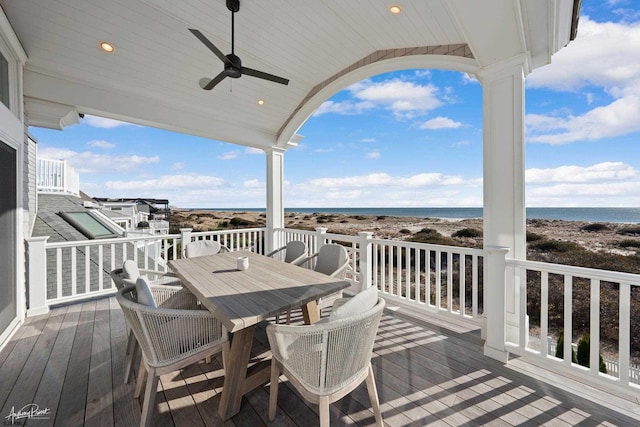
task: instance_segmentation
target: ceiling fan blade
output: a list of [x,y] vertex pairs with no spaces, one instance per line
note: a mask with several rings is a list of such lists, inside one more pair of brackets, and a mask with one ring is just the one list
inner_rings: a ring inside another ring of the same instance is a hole
[[189,29],[190,32],[197,38],[206,46],[222,61],[226,64],[230,63],[227,57],[210,41],[197,29]]
[[284,78],[253,69],[245,67],[242,67],[242,74],[244,74],[255,77],[267,80],[284,85],[288,85],[289,80]]
[[223,80],[226,76],[226,75],[223,70],[223,72],[219,73],[217,76],[210,80],[208,78],[204,78],[200,79],[199,83],[202,89],[206,90],[210,90]]

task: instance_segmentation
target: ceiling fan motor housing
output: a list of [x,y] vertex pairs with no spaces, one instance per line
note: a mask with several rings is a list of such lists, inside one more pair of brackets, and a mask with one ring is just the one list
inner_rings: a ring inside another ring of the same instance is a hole
[[224,69],[227,76],[233,78],[237,78],[241,77],[242,73],[242,64],[240,58],[234,54],[229,54],[225,56],[229,61],[229,63],[225,65]]
[[226,0],[226,5],[229,11],[234,12],[234,13],[239,11],[240,7],[240,1],[238,0]]

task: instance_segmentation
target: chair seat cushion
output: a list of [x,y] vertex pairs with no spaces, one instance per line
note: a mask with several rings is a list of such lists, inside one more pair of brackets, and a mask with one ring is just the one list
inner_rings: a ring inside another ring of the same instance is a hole
[[378,291],[376,287],[372,286],[367,289],[358,293],[343,304],[333,309],[329,317],[329,321],[341,319],[365,312],[373,308],[376,304],[378,300]]
[[152,307],[157,309],[157,305],[150,288],[148,280],[146,276],[140,276],[136,281],[136,286],[137,302],[140,304]]

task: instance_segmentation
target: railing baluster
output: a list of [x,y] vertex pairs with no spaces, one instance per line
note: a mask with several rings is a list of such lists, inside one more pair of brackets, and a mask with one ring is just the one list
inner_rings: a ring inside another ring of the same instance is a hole
[[91,290],[90,287],[90,281],[91,277],[90,270],[90,250],[88,246],[84,246],[85,254],[85,261],[84,265],[85,269],[85,275],[84,292],[87,292]]
[[447,311],[453,314],[453,253],[449,251],[447,254]]
[[529,332],[525,325],[527,325],[526,316],[527,318],[527,273],[525,269],[517,268],[518,272],[514,275],[519,282],[514,285],[520,288],[519,315],[519,320],[520,324],[518,341],[519,348],[523,351],[527,348],[526,347]]
[[437,310],[442,310],[441,303],[441,279],[442,255],[440,250],[435,250],[436,258],[435,281],[435,303]]
[[103,272],[104,270],[103,265],[104,261],[103,252],[103,245],[99,245],[98,248],[98,289],[103,291],[104,287],[104,276]]
[[541,334],[540,339],[542,348],[540,352],[541,356],[546,359],[548,355],[548,346],[547,342],[548,338],[548,303],[549,299],[548,290],[548,279],[549,275],[547,271],[541,271],[541,310],[540,314]]
[[630,357],[630,334],[631,298],[631,285],[627,283],[620,283],[619,288],[619,374],[619,379],[622,385],[627,386],[629,385]]
[[61,298],[63,293],[62,290],[62,248],[57,248],[56,251],[56,287],[55,292],[56,298]]
[[415,276],[414,283],[415,301],[419,303],[422,302],[421,291],[420,293],[421,287],[421,267],[420,269],[421,261],[421,248],[415,248],[414,251],[415,256],[414,257],[414,270]]
[[478,294],[478,265],[479,263],[477,255],[473,254],[472,257],[472,317],[477,318],[479,314],[478,309],[479,311]]
[[592,278],[590,284],[590,350],[589,348],[590,356],[590,367],[591,373],[595,376],[599,376],[599,360],[600,338],[600,281]]
[[463,318],[465,316],[466,296],[466,255],[461,253],[459,256],[459,306],[460,314]]
[[571,346],[573,338],[572,325],[572,276],[566,273],[564,276],[564,345],[563,349],[564,361],[565,365],[571,366],[572,362],[572,346]]
[[71,295],[74,296],[77,294],[77,288],[76,290],[77,282],[77,276],[76,259],[76,255],[77,247],[73,247],[72,249],[71,247]]

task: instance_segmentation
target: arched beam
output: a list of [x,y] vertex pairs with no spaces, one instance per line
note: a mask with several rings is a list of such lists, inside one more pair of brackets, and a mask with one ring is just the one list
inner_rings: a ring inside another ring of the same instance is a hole
[[312,88],[307,95],[294,110],[278,131],[276,138],[276,146],[283,147],[293,138],[297,131],[321,104],[334,94],[348,86],[369,77],[380,74],[405,69],[420,68],[445,69],[475,74],[478,70],[477,64],[467,44],[456,44],[453,45],[425,46],[421,47],[378,50],[337,73]]

